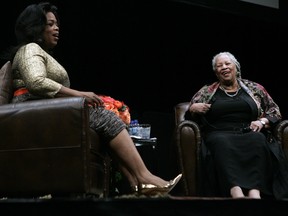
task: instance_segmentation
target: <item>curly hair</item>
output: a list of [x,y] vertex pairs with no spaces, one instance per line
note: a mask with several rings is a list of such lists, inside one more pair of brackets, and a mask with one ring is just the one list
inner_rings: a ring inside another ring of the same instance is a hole
[[236,59],[234,55],[229,52],[225,51],[227,52],[221,52],[217,54],[214,57],[213,55],[212,64],[213,71],[216,71],[216,60],[219,56],[224,55],[228,56],[232,62],[236,65],[237,73],[237,77],[240,78],[241,78],[241,66],[237,59]]

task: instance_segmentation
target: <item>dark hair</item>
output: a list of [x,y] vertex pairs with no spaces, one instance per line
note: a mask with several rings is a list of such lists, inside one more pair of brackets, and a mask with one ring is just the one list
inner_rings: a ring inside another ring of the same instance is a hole
[[52,5],[48,2],[42,2],[38,4],[33,4],[26,7],[23,11],[18,17],[16,21],[15,28],[15,34],[17,41],[18,45],[23,45],[29,43],[34,42],[40,45],[41,47],[42,41],[43,43],[42,37],[46,24],[47,24],[46,13],[51,12],[54,14],[59,24],[57,13],[57,7],[53,5]]
[[29,43],[34,42],[38,44],[42,47],[43,43],[43,34],[47,21],[46,14],[51,11],[55,16],[59,26],[59,18],[57,12],[57,7],[48,2],[41,2],[37,4],[32,4],[26,7],[20,14],[16,20],[15,27],[14,29],[17,42],[17,46],[9,48],[8,51],[3,57],[6,59],[11,60],[15,57],[14,56],[17,51],[21,46]]

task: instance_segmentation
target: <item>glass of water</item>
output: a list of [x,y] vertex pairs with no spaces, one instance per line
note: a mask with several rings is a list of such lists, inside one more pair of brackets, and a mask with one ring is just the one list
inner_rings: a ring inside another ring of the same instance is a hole
[[143,139],[150,139],[151,129],[151,125],[149,124],[139,124],[138,132],[138,136],[142,138]]

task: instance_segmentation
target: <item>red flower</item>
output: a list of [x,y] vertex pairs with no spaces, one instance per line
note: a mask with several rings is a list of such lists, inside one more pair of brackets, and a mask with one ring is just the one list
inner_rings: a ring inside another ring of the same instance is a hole
[[103,95],[99,95],[99,97],[103,100],[105,108],[105,109],[113,111],[117,115],[123,120],[123,122],[127,124],[128,125],[130,124],[131,118],[129,110],[129,107],[122,101],[116,100],[113,98],[109,96]]

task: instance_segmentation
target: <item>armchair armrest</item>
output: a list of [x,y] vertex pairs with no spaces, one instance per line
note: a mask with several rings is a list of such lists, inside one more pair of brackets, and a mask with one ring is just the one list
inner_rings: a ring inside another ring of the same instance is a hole
[[288,120],[282,120],[281,122],[277,124],[273,132],[276,138],[281,144],[284,152],[287,157],[288,157]]
[[200,186],[200,179],[199,181],[200,173],[200,166],[201,162],[200,157],[201,139],[201,135],[199,127],[195,122],[189,120],[185,120],[181,122],[176,126],[175,136],[175,140],[177,152],[177,159],[178,159],[177,163],[179,170],[183,175],[182,187],[185,195],[195,195],[199,194]]
[[0,193],[4,196],[19,196],[24,195],[33,196],[49,194],[90,194],[107,196],[109,189],[109,171],[110,163],[108,155],[102,152],[99,137],[96,132],[89,128],[89,109],[83,97],[68,97],[66,98],[45,99],[12,104],[0,105],[0,128],[1,134],[0,157],[0,171],[2,175],[0,179]]
[[87,107],[85,105],[85,99],[80,97],[70,97],[68,98],[45,99],[12,104],[7,104],[0,106],[0,120],[1,142],[0,150],[10,150],[45,147],[54,148],[64,147],[68,145],[70,146],[74,143],[79,145],[84,141],[85,133],[89,128]]
[[182,190],[183,195],[199,195],[201,189],[200,184],[200,172],[201,160],[200,156],[201,140],[201,134],[200,129],[197,123],[193,121],[189,120],[185,120],[185,114],[189,106],[189,102],[183,102],[178,104],[174,107],[175,117],[175,122],[174,141],[176,149],[176,156],[177,160],[178,172],[181,172],[183,175],[182,180],[180,183]]

